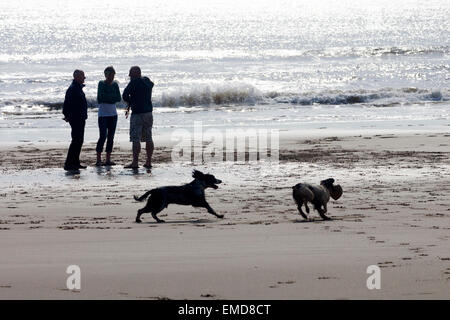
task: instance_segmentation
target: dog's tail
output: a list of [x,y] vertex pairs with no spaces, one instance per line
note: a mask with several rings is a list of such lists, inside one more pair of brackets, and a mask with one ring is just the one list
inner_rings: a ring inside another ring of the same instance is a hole
[[149,190],[151,191],[148,191],[140,197],[139,198],[135,195],[134,194],[134,198],[136,201],[140,201],[140,202],[146,199],[153,191],[154,190]]

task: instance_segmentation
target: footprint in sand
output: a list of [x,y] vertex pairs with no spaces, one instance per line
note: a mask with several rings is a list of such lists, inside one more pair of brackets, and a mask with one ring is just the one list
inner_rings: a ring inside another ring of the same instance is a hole
[[445,273],[443,274],[447,276],[447,278],[445,279],[450,280],[450,268],[448,268],[442,273]]
[[278,281],[277,284],[271,285],[270,284],[269,288],[278,288],[280,284],[281,285],[286,285],[293,284],[296,282],[292,280],[288,280],[286,281]]
[[149,297],[139,296],[135,298],[139,299],[143,299],[158,300],[173,300],[169,298],[164,296],[159,296]]
[[75,290],[70,290],[66,288],[56,288],[56,290],[69,292],[74,293],[79,293],[82,291],[78,290],[74,289]]
[[419,295],[431,295],[434,293],[432,292],[423,292],[419,293]]
[[391,261],[384,261],[386,262],[381,262],[376,264],[381,268],[392,267],[396,267],[396,265]]
[[287,280],[289,281],[279,281],[276,283],[281,285],[282,284],[292,284],[296,282],[292,280]]

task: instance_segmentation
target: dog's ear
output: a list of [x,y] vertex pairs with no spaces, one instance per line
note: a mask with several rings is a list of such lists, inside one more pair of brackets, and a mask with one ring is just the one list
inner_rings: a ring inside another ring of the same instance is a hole
[[202,179],[204,178],[204,174],[201,172],[197,170],[193,170],[192,177],[196,179]]
[[342,195],[343,194],[343,190],[341,186],[339,185],[335,185],[331,187],[330,192],[330,196],[335,200],[339,199]]
[[330,188],[334,185],[332,184],[336,181],[332,178],[328,178],[330,179],[322,180],[320,183],[320,184]]

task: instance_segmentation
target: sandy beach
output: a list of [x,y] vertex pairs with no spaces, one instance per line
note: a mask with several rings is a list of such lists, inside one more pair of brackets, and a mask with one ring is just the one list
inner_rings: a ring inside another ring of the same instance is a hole
[[[234,299],[245,300],[346,299],[450,299],[450,0],[415,1],[407,0],[316,1],[220,0],[89,1],[0,1],[0,240],[0,299],[209,300]],[[158,224],[148,213],[141,216],[142,223],[135,223],[137,211],[146,205],[133,199],[154,188],[190,183],[194,168],[223,181],[217,189],[206,189],[206,200],[222,220],[200,208],[171,204],[157,216],[167,222]],[[306,220],[299,214],[291,189],[299,183],[317,184],[330,177],[343,188],[343,197],[327,203],[330,221],[323,221],[313,209]],[[146,157],[143,143],[139,170],[124,169],[133,160],[130,140],[138,140],[140,122],[151,128],[155,147],[151,171],[142,167]],[[108,122],[108,138],[114,137],[112,160],[118,165],[96,167],[96,145]],[[67,162],[67,170],[77,165],[78,144],[84,142],[80,159],[87,168],[77,173],[63,170],[72,135],[74,139],[73,158]],[[268,145],[271,158],[256,155]],[[81,287],[71,287],[72,282],[79,274]],[[193,141],[193,150],[181,149]],[[128,105],[133,116],[125,116]]]
[[[84,145],[82,158],[90,166],[79,175],[67,175],[62,168],[67,147],[22,142],[14,146],[3,146],[0,154],[0,254],[0,299],[389,299],[450,299],[450,186],[449,133],[419,133],[300,137],[292,133],[280,134],[280,162],[277,168],[263,162],[240,164],[232,162],[208,163],[198,166],[187,163],[172,163],[169,145],[157,138],[153,171],[149,173],[142,168],[137,174],[122,168],[130,159],[130,147],[124,143],[115,148],[114,160],[119,164],[110,170],[93,167],[95,155],[93,142]],[[157,225],[149,215],[144,215],[142,224],[134,223],[136,211],[144,205],[131,198],[157,186],[188,183],[193,167],[213,174],[225,182],[216,190],[207,189],[207,200],[217,212],[226,215],[223,220],[216,219],[203,209],[172,205],[159,215],[167,222]],[[292,186],[299,182],[316,182],[332,176],[344,189],[343,198],[329,203],[329,211],[332,221],[321,221],[316,212],[310,214],[312,221],[305,222],[299,215],[292,198]],[[66,267],[77,264],[81,269],[81,291],[69,291],[66,287]],[[370,264],[381,267],[381,290],[368,290],[366,269]]]

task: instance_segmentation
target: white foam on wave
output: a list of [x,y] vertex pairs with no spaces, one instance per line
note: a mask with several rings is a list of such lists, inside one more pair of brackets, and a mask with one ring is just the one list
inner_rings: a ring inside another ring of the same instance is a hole
[[156,97],[154,103],[155,106],[168,107],[193,106],[224,105],[230,104],[253,105],[262,99],[262,93],[253,86],[246,84],[236,84],[232,85],[220,85],[215,87],[207,86],[203,86],[199,88],[194,88],[188,91],[183,91],[181,90],[165,92],[160,97]]
[[[189,90],[168,90],[153,98],[153,104],[156,111],[161,113],[174,112],[191,112],[208,110],[208,108],[244,108],[256,105],[283,105],[287,104],[302,106],[337,105],[356,105],[379,107],[388,107],[398,105],[402,105],[446,102],[450,101],[450,89],[424,89],[412,87],[406,88],[385,88],[373,90],[362,89],[358,90],[326,90],[318,92],[263,92],[248,84],[241,83],[193,87]],[[60,110],[63,106],[63,101],[47,101],[15,98],[17,99],[0,99],[0,111],[5,114],[37,114]],[[96,98],[88,96],[88,108],[97,108]],[[117,108],[124,108],[125,104],[119,103]]]
[[375,90],[352,90],[346,91],[332,90],[320,92],[308,92],[300,94],[296,93],[284,93],[272,92],[267,94],[266,97],[276,103],[292,104],[297,105],[329,105],[368,104],[373,106],[386,107],[398,104],[410,104],[428,102],[441,102],[450,101],[450,90],[446,89],[422,89],[411,87],[409,88],[386,88]]

